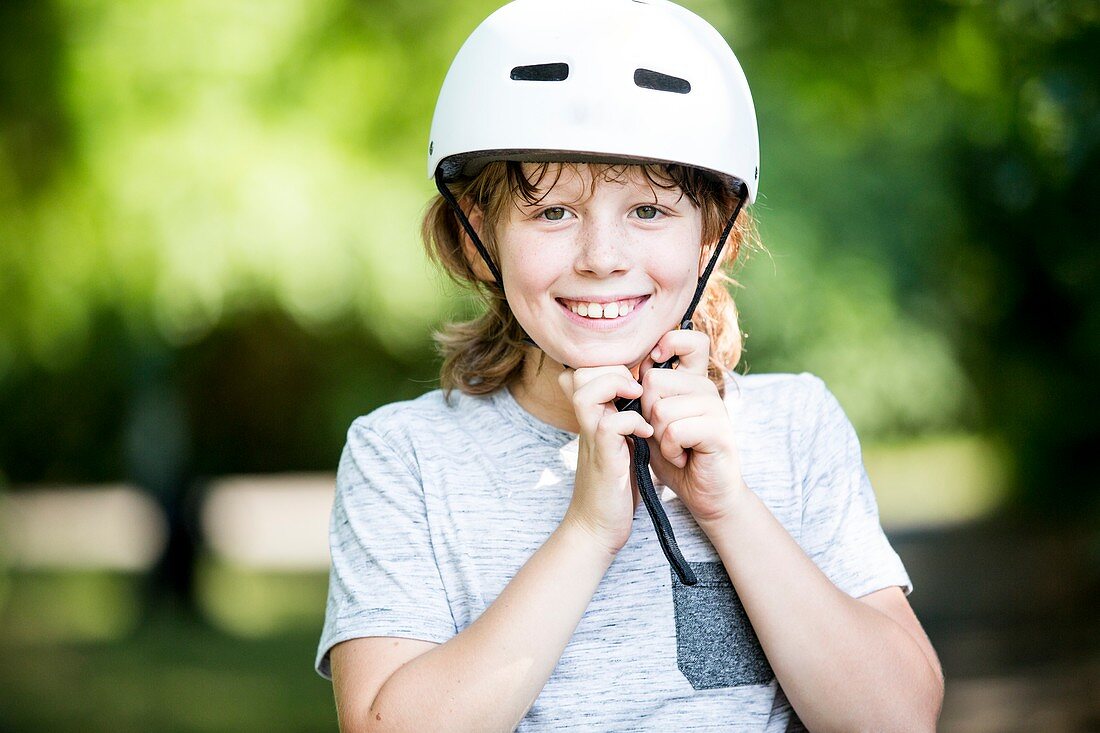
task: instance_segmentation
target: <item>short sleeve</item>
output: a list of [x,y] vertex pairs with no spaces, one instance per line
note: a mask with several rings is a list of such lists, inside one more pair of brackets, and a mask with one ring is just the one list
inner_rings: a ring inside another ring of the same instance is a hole
[[443,643],[457,632],[432,546],[422,484],[416,471],[399,454],[399,450],[361,418],[352,424],[340,460],[330,524],[331,567],[325,621],[315,663],[316,672],[331,680],[329,650],[340,641],[369,636],[394,636]]
[[804,471],[802,520],[800,544],[823,572],[841,589],[854,598],[891,586],[900,586],[907,596],[914,588],[900,558],[890,544],[881,526],[876,499],[864,466],[856,432],[835,397],[818,377],[803,375],[812,384],[803,417],[806,421],[801,442]]

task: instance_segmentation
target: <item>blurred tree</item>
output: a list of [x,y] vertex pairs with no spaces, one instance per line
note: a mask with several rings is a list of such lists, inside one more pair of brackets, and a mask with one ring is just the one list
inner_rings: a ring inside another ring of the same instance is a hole
[[[1002,439],[1014,468],[1010,490],[1014,504],[1025,512],[1095,521],[1100,514],[1097,453],[1100,430],[1088,405],[1100,405],[1100,287],[1096,208],[1089,204],[1097,191],[1100,108],[1096,69],[1100,67],[1100,7],[1090,2],[915,3],[901,0],[833,4],[749,2],[742,26],[730,24],[731,36],[746,35],[749,78],[765,79],[765,94],[758,94],[765,158],[783,179],[782,201],[774,200],[779,238],[803,226],[819,233],[831,260],[856,254],[885,264],[885,285],[905,315],[900,324],[921,323],[949,339],[954,359],[945,362],[926,338],[912,339],[911,360],[934,370],[961,364],[973,410],[960,405],[959,419]],[[867,389],[882,366],[866,367],[905,350],[862,351],[862,358],[829,362],[811,330],[796,332],[797,345],[764,341],[770,359],[793,350],[821,364],[822,373],[842,367],[862,375],[857,390],[878,400],[897,402],[897,391],[909,392],[937,408],[952,402],[909,379],[893,378],[894,396]],[[859,323],[872,319],[863,295],[840,303]],[[803,290],[781,301],[783,308],[819,291]],[[829,264],[801,283],[829,278]],[[809,149],[790,142],[810,137]],[[801,224],[789,224],[793,208]]]
[[1065,519],[1100,520],[1100,423],[1095,417],[1100,395],[1100,217],[1095,203],[1100,192],[1100,10],[1094,2],[1035,3],[1018,1],[994,5],[977,5],[959,17],[986,46],[998,50],[997,83],[990,89],[972,89],[962,84],[957,133],[952,137],[951,176],[966,223],[966,239],[938,252],[940,292],[955,306],[954,340],[971,373],[989,417],[990,428],[1004,437],[1013,454],[1016,471],[1014,496],[1021,508]]
[[0,145],[0,168],[6,168],[7,176],[0,177],[0,196],[31,197],[47,189],[57,171],[65,164],[72,152],[71,120],[63,98],[64,70],[63,29],[55,3],[47,1],[11,0],[0,4]]
[[[432,325],[469,306],[428,269],[416,238],[417,218],[432,191],[422,168],[432,105],[449,61],[467,34],[498,1],[290,0],[280,3],[177,0],[155,3],[0,3],[0,468],[12,481],[136,479],[179,510],[186,487],[214,473],[332,467],[353,416],[429,387],[435,371],[427,333]],[[1016,0],[987,5],[893,0],[826,5],[785,0],[697,0],[685,3],[716,23],[737,49],[753,87],[763,136],[762,196],[756,207],[770,255],[749,263],[739,296],[753,370],[817,371],[835,388],[865,439],[978,428],[1001,435],[1018,461],[1017,496],[1029,509],[1090,507],[1096,431],[1082,406],[1097,396],[1089,377],[1098,365],[1095,215],[1088,205],[1097,181],[1096,12],[1093,3]]]

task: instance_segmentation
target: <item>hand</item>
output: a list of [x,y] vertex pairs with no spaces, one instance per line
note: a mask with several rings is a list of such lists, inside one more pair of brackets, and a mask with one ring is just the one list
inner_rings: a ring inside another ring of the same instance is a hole
[[632,445],[626,436],[635,435],[645,438],[653,436],[653,429],[636,411],[619,412],[613,403],[617,397],[636,398],[642,394],[642,387],[625,366],[604,366],[563,370],[558,382],[571,401],[580,427],[576,477],[573,496],[564,521],[571,522],[590,532],[613,555],[624,546],[631,532],[634,511],[640,498],[632,477]]
[[[655,348],[656,358],[644,360],[640,370],[642,414],[653,428],[655,434],[648,440],[651,450],[651,465],[658,479],[672,489],[700,523],[714,521],[729,514],[742,491],[747,491],[742,479],[740,460],[732,423],[716,386],[707,375],[711,340],[705,333],[689,330],[674,330],[665,334]],[[652,365],[669,359],[674,355],[680,356],[676,369],[655,369]]]

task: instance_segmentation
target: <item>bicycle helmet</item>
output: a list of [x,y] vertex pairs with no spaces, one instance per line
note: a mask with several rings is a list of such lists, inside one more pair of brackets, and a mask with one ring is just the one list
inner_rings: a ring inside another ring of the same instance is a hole
[[667,0],[515,0],[496,11],[478,26],[458,52],[444,80],[432,121],[428,160],[429,178],[442,169],[444,181],[475,172],[490,160],[564,160],[635,163],[650,162],[676,163],[710,171],[734,187],[741,181],[748,189],[747,203],[755,201],[759,172],[759,146],[755,111],[748,84],[738,60],[722,36],[701,17]]

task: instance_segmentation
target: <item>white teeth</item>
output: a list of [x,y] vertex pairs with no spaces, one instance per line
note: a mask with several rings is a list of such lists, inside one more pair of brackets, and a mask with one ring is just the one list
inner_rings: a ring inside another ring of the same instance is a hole
[[612,319],[624,316],[634,311],[634,305],[628,302],[612,302],[603,304],[592,302],[567,302],[567,305],[572,312],[584,317],[596,319]]

